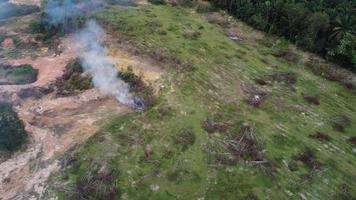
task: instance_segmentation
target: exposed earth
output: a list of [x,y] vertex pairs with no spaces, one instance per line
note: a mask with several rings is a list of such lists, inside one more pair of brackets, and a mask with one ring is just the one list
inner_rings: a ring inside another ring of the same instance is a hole
[[[59,158],[67,151],[76,146],[81,144],[98,131],[104,121],[113,116],[121,115],[134,111],[129,107],[121,104],[113,97],[103,95],[96,88],[85,91],[73,96],[63,97],[55,95],[55,91],[54,84],[57,79],[62,77],[66,64],[77,56],[68,44],[73,38],[68,38],[63,40],[62,45],[65,50],[58,56],[53,55],[46,52],[41,56],[34,58],[27,57],[13,60],[11,59],[5,59],[0,62],[12,65],[30,64],[39,71],[37,81],[31,84],[23,85],[0,85],[1,101],[11,102],[19,116],[20,119],[24,121],[26,130],[30,135],[30,141],[25,150],[17,153],[7,160],[0,163],[0,197],[3,199],[25,199],[30,198],[33,192],[40,195],[42,194],[44,187],[46,187],[45,182],[52,172],[58,170],[61,166]],[[161,69],[152,65],[149,61],[132,56],[117,49],[113,54],[113,59],[118,60],[118,69],[122,70],[128,67],[132,68],[134,73],[141,77],[146,83],[155,87],[156,92],[160,89],[158,82],[163,73]],[[33,91],[39,88],[45,88],[48,92],[37,94]],[[11,48],[10,45],[2,45],[6,48]],[[27,90],[30,95],[23,95]],[[11,43],[6,40],[4,40],[5,44]]]

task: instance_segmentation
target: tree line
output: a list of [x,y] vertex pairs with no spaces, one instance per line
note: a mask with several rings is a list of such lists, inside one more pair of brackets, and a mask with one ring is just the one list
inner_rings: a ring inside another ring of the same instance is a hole
[[356,71],[356,1],[352,0],[314,0],[310,1],[304,0],[209,0],[215,5],[226,10],[233,15],[260,30],[273,34],[285,37],[296,44],[299,47],[311,51],[340,64],[347,68]]

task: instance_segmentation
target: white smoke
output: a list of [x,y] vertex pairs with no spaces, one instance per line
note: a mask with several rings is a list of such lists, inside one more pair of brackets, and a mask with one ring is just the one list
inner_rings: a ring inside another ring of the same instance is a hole
[[85,70],[91,74],[93,83],[102,92],[108,95],[112,95],[116,97],[118,101],[124,104],[129,105],[133,105],[133,99],[129,93],[129,86],[124,82],[118,78],[118,72],[115,66],[115,62],[108,56],[108,52],[106,48],[102,45],[105,35],[105,31],[97,24],[95,20],[90,20],[82,30],[76,34],[73,41],[76,49],[79,53],[81,62]]

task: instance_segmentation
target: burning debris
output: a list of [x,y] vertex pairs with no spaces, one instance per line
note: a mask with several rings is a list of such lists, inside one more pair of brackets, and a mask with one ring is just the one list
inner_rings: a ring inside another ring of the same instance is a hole
[[134,108],[141,105],[138,100],[134,101],[134,98],[130,95],[129,90],[129,85],[117,77],[118,72],[115,67],[115,63],[108,55],[108,51],[102,44],[105,37],[105,32],[94,20],[90,20],[86,25],[80,32],[76,34],[75,39],[75,47],[80,54],[80,60],[84,70],[91,74],[92,78],[92,83],[98,88],[105,94],[115,96],[120,103],[134,107]]
[[255,107],[259,107],[263,102],[265,99],[267,95],[267,93],[255,87],[251,86],[247,86],[243,88],[248,98],[247,100],[249,104]]
[[145,101],[141,98],[137,96],[134,96],[133,99],[132,107],[136,110],[138,111],[142,111],[146,109],[146,105]]

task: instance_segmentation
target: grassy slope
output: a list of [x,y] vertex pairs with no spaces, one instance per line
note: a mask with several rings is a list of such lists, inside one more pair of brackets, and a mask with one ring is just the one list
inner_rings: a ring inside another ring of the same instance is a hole
[[[126,116],[115,119],[106,126],[103,131],[93,138],[77,152],[77,162],[66,171],[70,182],[75,182],[95,165],[105,165],[120,172],[117,177],[119,192],[130,199],[195,199],[203,197],[207,199],[243,199],[253,193],[262,199],[299,199],[303,196],[321,199],[329,199],[340,194],[342,185],[349,185],[349,193],[355,196],[356,161],[352,145],[345,140],[356,133],[356,125],[347,126],[345,133],[336,132],[332,129],[331,119],[341,114],[346,115],[356,122],[356,96],[346,89],[336,83],[325,80],[312,74],[299,64],[292,64],[270,55],[271,49],[257,43],[236,43],[226,37],[221,27],[208,23],[203,16],[189,9],[164,6],[148,6],[136,8],[113,8],[98,15],[99,19],[107,21],[114,30],[128,36],[148,49],[165,48],[172,55],[186,62],[192,63],[197,70],[190,72],[179,72],[167,66],[168,75],[165,87],[161,92],[158,105],[145,113]],[[264,141],[265,157],[273,163],[274,175],[268,175],[262,168],[243,161],[237,164],[215,166],[208,163],[209,156],[205,150],[207,143],[212,141],[202,127],[202,120],[217,113],[220,119],[230,121],[236,129],[243,123],[254,124],[260,138]],[[245,103],[242,88],[242,84],[253,84],[254,78],[269,75],[276,71],[293,71],[299,76],[294,91],[280,83],[274,83],[263,87],[269,93],[267,99],[260,108],[254,108]],[[287,165],[293,161],[293,157],[307,147],[316,150],[316,157],[322,164],[321,170],[313,172],[301,162],[296,162],[297,170],[292,172]],[[185,151],[181,151],[178,145],[173,143],[172,137],[185,127],[192,127],[196,135],[196,143]],[[321,104],[317,106],[308,105],[302,98],[301,93],[319,94]],[[323,142],[307,137],[316,131],[325,132],[333,139],[329,142]],[[192,30],[202,33],[196,39],[183,36]],[[151,145],[153,154],[149,160],[145,158],[144,149]],[[153,183],[161,186],[157,192],[151,192],[150,187]],[[168,112],[161,112],[167,107],[172,109]],[[276,64],[280,67],[276,69],[269,66]]]

